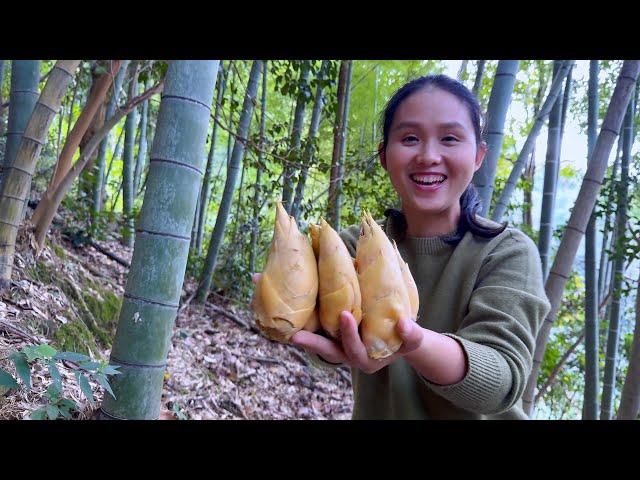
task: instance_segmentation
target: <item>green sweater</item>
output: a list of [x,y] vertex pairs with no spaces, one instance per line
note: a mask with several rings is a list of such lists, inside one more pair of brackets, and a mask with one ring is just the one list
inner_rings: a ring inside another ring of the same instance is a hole
[[[396,240],[400,253],[408,264],[419,291],[420,305],[417,321],[421,326],[456,339],[462,346],[467,359],[468,370],[466,375],[457,385],[439,386],[423,378],[402,358],[371,375],[352,368],[354,399],[353,419],[528,419],[522,410],[521,399],[531,369],[536,335],[550,307],[545,293],[538,250],[530,238],[517,229],[509,228],[494,238],[484,239],[467,232],[457,246],[448,245],[439,237],[424,238],[408,237],[400,241],[390,220],[378,221],[390,238]],[[340,235],[354,258],[360,226],[356,225],[343,230]],[[314,355],[314,363],[332,367]],[[477,217],[493,227],[500,226],[489,220]]]

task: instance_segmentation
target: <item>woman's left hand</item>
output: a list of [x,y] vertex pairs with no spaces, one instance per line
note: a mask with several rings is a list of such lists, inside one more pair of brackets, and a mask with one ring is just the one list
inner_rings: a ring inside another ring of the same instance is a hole
[[416,322],[409,319],[400,319],[396,325],[396,330],[403,343],[400,349],[392,355],[383,359],[372,359],[368,356],[366,348],[361,339],[358,330],[358,326],[355,319],[349,311],[342,311],[340,319],[341,343],[327,341],[324,337],[305,331],[300,331],[291,337],[291,343],[307,349],[332,362],[340,362],[359,369],[368,374],[372,374],[417,349],[422,343],[424,335],[423,329]]

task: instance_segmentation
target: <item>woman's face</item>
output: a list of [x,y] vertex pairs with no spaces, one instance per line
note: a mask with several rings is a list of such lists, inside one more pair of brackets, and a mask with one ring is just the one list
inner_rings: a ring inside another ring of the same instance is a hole
[[410,226],[413,220],[428,222],[433,228],[440,227],[439,233],[447,233],[455,229],[460,215],[459,199],[471,181],[474,173],[480,166],[486,152],[485,143],[477,144],[475,132],[468,109],[457,97],[439,88],[428,87],[412,94],[399,105],[390,126],[387,145],[381,156],[381,162],[389,174],[390,179],[402,202],[402,207]]

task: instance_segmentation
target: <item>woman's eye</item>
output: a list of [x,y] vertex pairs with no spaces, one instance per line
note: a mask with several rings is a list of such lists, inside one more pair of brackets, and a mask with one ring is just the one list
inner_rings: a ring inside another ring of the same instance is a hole
[[443,137],[443,141],[448,142],[454,142],[459,140],[455,137],[450,135]]
[[416,136],[412,135],[408,135],[402,138],[403,142],[413,142],[418,140],[418,138]]

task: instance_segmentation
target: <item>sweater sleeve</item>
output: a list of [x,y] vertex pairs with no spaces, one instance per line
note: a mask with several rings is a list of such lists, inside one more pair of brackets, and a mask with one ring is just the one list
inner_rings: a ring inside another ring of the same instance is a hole
[[432,390],[461,408],[483,414],[499,413],[510,409],[522,396],[531,370],[535,341],[539,328],[550,309],[550,305],[544,290],[540,260],[537,249],[529,237],[518,231],[510,229],[499,243],[486,257],[481,268],[469,304],[468,311],[456,332],[445,334],[460,343],[466,356],[468,369],[464,378],[454,385],[440,386],[427,381]]

